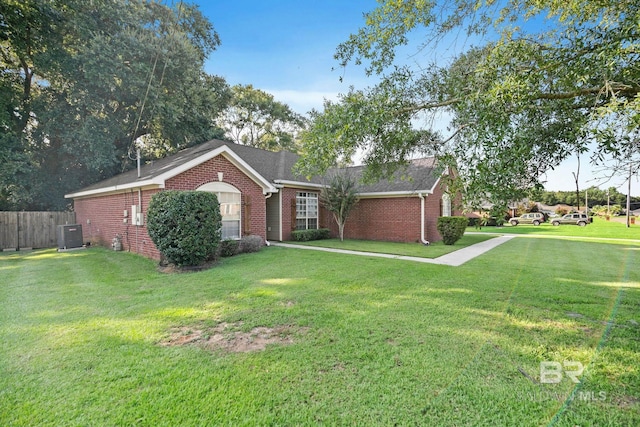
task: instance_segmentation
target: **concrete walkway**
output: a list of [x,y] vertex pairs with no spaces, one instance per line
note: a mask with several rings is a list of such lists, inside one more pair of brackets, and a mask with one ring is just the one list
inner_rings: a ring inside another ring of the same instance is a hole
[[509,236],[499,236],[455,251],[437,258],[427,258],[367,252],[356,251],[300,245],[275,242],[270,242],[271,245],[289,248],[330,252],[354,255],[413,261],[417,262],[455,266],[459,266],[515,237],[513,234]]

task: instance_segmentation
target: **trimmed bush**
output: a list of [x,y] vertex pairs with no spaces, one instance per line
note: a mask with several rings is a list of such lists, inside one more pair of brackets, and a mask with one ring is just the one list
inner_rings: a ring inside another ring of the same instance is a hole
[[240,253],[240,240],[224,240],[220,242],[219,251],[219,257],[230,257]]
[[230,257],[239,254],[257,252],[263,247],[263,241],[262,237],[256,235],[244,236],[239,240],[225,240],[220,243],[219,256],[224,257]]
[[197,266],[214,257],[220,242],[221,218],[219,203],[215,194],[201,191],[171,191],[159,192],[152,197],[147,212],[147,227],[149,235],[160,252],[166,260],[179,266]]
[[263,245],[263,241],[262,237],[255,235],[244,236],[240,241],[239,248],[240,253],[251,253],[260,251]]
[[437,223],[437,228],[443,239],[443,243],[446,245],[453,245],[463,236],[469,220],[465,217],[459,216],[451,216],[449,217],[439,217]]
[[321,229],[297,230],[292,232],[292,240],[297,241],[306,241],[326,239],[330,238],[330,230],[325,228]]

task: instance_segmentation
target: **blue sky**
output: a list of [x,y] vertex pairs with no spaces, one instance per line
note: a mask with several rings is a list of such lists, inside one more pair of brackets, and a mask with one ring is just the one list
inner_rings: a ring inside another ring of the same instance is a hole
[[[277,100],[286,103],[296,111],[303,114],[314,108],[321,109],[323,98],[335,99],[337,94],[348,90],[349,85],[360,86],[367,84],[363,70],[353,66],[346,70],[338,69],[333,55],[338,44],[347,39],[350,33],[357,30],[363,21],[363,12],[373,9],[377,3],[373,0],[341,0],[309,1],[303,0],[255,1],[239,0],[235,1],[199,1],[200,8],[212,22],[221,39],[221,46],[210,57],[206,65],[206,71],[223,77],[231,84],[251,84],[255,87],[273,94]],[[344,83],[338,82],[342,74]]]
[[[363,13],[375,9],[376,0],[235,0],[200,0],[195,2],[213,24],[221,39],[221,45],[208,59],[205,68],[208,73],[224,77],[229,84],[251,84],[255,87],[273,94],[276,100],[287,104],[298,113],[305,114],[313,108],[321,111],[323,99],[335,100],[338,94],[347,92],[350,85],[361,89],[376,82],[366,78],[363,67],[351,65],[342,70],[333,56],[337,46],[360,28],[364,22]],[[548,173],[545,187],[549,190],[576,190],[572,172],[576,171],[577,162],[574,157]],[[581,188],[599,184],[594,178],[597,174],[589,163],[589,159],[586,154],[581,160],[580,181]],[[450,47],[454,50],[467,48],[468,40],[463,36],[452,39]],[[618,186],[620,191],[626,194],[626,183],[621,179],[617,179],[601,187]],[[640,195],[640,185],[634,177],[632,195]],[[444,56],[448,53],[433,53]],[[407,56],[406,61],[415,60]]]

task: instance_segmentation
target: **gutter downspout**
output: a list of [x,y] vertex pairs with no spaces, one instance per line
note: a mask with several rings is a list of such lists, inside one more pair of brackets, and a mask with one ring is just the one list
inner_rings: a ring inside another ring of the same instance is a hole
[[[273,194],[272,192],[268,192],[265,196],[265,200],[271,198]],[[265,238],[265,244],[268,248],[271,245],[269,241],[266,239],[266,235]],[[265,204],[265,208],[266,210],[266,206]]]
[[425,231],[426,233],[425,224],[425,197],[422,193],[418,193],[419,198],[420,196],[421,202],[421,234],[420,239],[421,243],[425,245],[426,246],[430,245],[430,241],[426,240]]

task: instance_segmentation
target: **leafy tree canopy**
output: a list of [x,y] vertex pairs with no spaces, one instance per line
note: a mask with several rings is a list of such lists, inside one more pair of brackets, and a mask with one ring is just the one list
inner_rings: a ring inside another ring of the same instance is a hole
[[3,0],[0,4],[0,60],[3,70],[0,76],[0,125],[3,135],[0,159],[10,166],[0,172],[0,204],[15,209],[63,209],[68,202],[61,197],[66,193],[120,172],[134,164],[128,160],[135,142],[143,136],[147,155],[156,156],[223,135],[213,121],[229,100],[229,89],[223,79],[205,74],[203,70],[204,59],[219,45],[219,39],[211,24],[195,6],[180,2],[175,8],[153,1],[133,0],[126,3],[107,0],[54,0],[45,2],[37,0]]
[[219,126],[223,128],[227,137],[236,143],[273,151],[287,150],[294,152],[298,151],[296,140],[298,134],[305,125],[305,119],[291,110],[289,106],[275,100],[271,94],[255,88],[251,85],[236,85],[231,88],[232,96],[229,106],[218,120]]
[[[601,160],[611,153],[624,153],[625,138],[602,137],[612,134],[607,130],[623,128],[624,133],[633,133],[640,125],[640,3],[631,0],[613,1],[543,0],[534,2],[518,0],[437,2],[421,0],[386,0],[365,16],[365,26],[337,48],[336,57],[343,66],[353,63],[366,65],[368,73],[378,75],[379,83],[365,90],[352,89],[336,103],[327,102],[323,113],[315,113],[313,127],[303,136],[305,157],[299,169],[308,174],[321,172],[342,158],[360,151],[373,174],[386,174],[389,163],[401,164],[409,157],[424,153],[438,154],[442,165],[456,166],[459,173],[458,185],[470,205],[486,199],[498,203],[519,198],[529,189],[538,186],[540,175],[569,156],[586,152],[594,145],[593,160]],[[448,63],[420,63],[420,54],[446,48],[445,41],[464,31],[472,37],[468,40],[490,40],[465,51]],[[421,40],[421,51],[412,57],[417,66],[398,65],[397,53],[417,37]],[[433,131],[432,122],[441,117],[450,117],[446,134]]]

